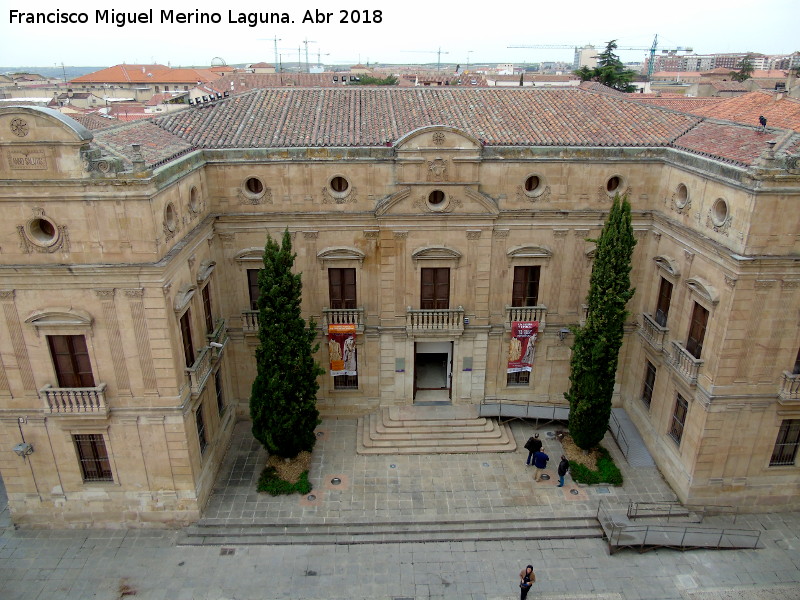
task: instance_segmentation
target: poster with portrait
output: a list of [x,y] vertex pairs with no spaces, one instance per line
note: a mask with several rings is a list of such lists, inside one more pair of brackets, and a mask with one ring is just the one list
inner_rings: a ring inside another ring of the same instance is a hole
[[328,341],[330,364],[330,376],[348,375],[353,376],[357,375],[356,344],[356,324],[329,324]]
[[508,354],[508,364],[507,373],[513,373],[532,370],[532,365],[534,358],[535,343],[538,333],[539,321],[516,321],[512,323],[512,328]]

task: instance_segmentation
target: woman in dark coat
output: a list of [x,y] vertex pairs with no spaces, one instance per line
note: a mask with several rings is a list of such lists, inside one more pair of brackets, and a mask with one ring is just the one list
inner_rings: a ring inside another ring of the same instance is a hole
[[524,570],[520,572],[520,580],[521,600],[525,600],[529,590],[532,585],[535,581],[535,576],[532,565],[528,565]]

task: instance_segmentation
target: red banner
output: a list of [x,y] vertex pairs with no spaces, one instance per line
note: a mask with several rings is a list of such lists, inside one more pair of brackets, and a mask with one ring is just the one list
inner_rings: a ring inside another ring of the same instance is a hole
[[522,322],[514,321],[512,325],[511,337],[508,354],[508,365],[507,372],[512,373],[526,371],[531,372],[534,358],[535,343],[538,333],[539,321],[527,322]]
[[328,336],[329,338],[328,344],[330,361],[330,374],[333,376],[346,375],[357,376],[356,343],[356,324],[330,324]]

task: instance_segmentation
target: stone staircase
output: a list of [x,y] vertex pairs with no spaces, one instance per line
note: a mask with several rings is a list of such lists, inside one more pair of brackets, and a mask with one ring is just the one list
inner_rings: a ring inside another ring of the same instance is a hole
[[341,545],[397,543],[487,541],[572,539],[585,538],[603,538],[603,530],[598,520],[593,516],[566,516],[529,519],[486,519],[462,521],[429,521],[370,523],[281,523],[259,522],[228,524],[212,522],[217,520],[203,520],[182,530],[177,543],[183,546],[307,545]]
[[514,452],[517,446],[509,427],[490,418],[479,417],[476,405],[461,406],[417,406],[385,407],[358,419],[356,452],[363,455],[388,454],[455,454],[489,452]]

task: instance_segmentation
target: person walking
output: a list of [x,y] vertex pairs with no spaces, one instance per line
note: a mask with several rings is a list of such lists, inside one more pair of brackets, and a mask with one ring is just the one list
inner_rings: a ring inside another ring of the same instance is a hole
[[525,600],[530,588],[536,579],[533,569],[532,565],[528,565],[525,569],[520,572],[520,584],[519,582],[521,596],[521,600]]
[[564,478],[569,468],[569,462],[567,458],[562,454],[561,460],[557,469],[557,472],[559,476],[559,483],[557,487],[564,487]]
[[533,457],[533,463],[535,468],[534,475],[534,479],[536,482],[540,481],[542,471],[546,468],[549,457],[545,452],[541,449],[535,453]]
[[532,464],[533,455],[542,448],[542,443],[539,439],[539,435],[540,434],[536,433],[528,439],[524,446],[529,452],[526,462],[526,465],[529,466]]

